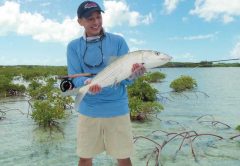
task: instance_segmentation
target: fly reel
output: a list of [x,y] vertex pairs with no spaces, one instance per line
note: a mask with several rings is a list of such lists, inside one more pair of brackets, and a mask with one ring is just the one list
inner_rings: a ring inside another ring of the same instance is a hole
[[60,84],[60,88],[62,92],[67,92],[65,91],[70,90],[74,88],[74,84],[73,84],[72,80],[66,78],[62,80]]

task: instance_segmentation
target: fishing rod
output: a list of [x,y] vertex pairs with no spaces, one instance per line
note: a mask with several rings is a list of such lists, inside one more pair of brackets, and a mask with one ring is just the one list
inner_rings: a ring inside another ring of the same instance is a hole
[[215,62],[228,61],[240,60],[240,58],[234,58],[232,59],[225,59],[221,60],[207,61],[208,62]]
[[212,63],[217,62],[229,61],[233,61],[240,60],[240,58],[234,58],[230,59],[226,59],[218,60],[207,61],[203,61],[195,63],[193,64],[200,64],[195,67],[194,68],[194,69],[200,67],[202,65],[212,65]]
[[235,58],[231,59],[226,59],[218,60],[208,61],[204,61],[198,62],[195,64],[201,63],[199,64],[204,63],[209,63],[218,62],[227,61],[231,61],[240,60],[240,58]]
[[[79,73],[77,74],[61,76],[58,76],[57,79],[61,79],[62,80],[60,84],[60,88],[62,92],[66,92],[68,90],[72,90],[74,87],[74,83],[73,85],[72,79],[79,77],[90,77],[95,75],[97,74],[87,73]],[[192,69],[194,69],[200,67],[201,64],[209,64],[215,62],[227,61],[240,60],[240,58],[236,58],[232,59],[227,59],[219,60],[207,61],[203,61],[195,63],[192,64],[200,64]]]
[[72,90],[74,87],[74,85],[72,81],[73,78],[82,77],[90,77],[95,75],[97,74],[87,73],[77,73],[79,74],[68,75],[62,76],[58,76],[57,79],[61,79],[62,80],[60,84],[60,88],[62,92],[64,92],[68,90]]
[[233,58],[229,59],[225,59],[217,60],[207,61],[193,62],[190,64],[196,64],[196,66],[192,66],[193,68],[192,67],[191,71],[197,69],[199,67],[206,65],[212,65],[212,63],[216,62],[229,61],[233,61],[240,60],[240,58]]

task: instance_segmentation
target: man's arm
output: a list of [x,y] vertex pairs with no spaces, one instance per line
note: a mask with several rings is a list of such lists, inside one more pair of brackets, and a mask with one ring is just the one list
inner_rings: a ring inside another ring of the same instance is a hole
[[[70,43],[67,47],[67,61],[68,71],[68,75],[79,74],[79,73],[83,73],[82,68],[81,70],[79,55],[78,57],[76,50],[72,47],[74,46],[73,44],[75,43]],[[89,78],[87,77],[82,76],[82,77],[73,78],[73,80],[72,80],[75,87],[80,87],[84,85],[84,81]]]

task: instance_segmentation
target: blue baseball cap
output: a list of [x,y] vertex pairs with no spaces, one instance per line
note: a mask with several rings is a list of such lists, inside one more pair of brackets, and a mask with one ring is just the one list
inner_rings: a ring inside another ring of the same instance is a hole
[[78,18],[83,18],[81,17],[88,18],[90,15],[91,17],[92,12],[96,11],[103,12],[104,12],[96,2],[90,1],[84,1],[83,4],[82,2],[78,8],[77,12]]

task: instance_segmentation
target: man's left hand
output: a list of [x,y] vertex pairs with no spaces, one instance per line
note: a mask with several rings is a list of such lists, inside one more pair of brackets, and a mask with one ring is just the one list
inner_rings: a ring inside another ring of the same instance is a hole
[[137,78],[143,75],[144,75],[144,74],[146,71],[146,69],[143,64],[137,63],[135,64],[133,64],[132,69],[132,73],[130,77],[131,80],[132,78],[132,80]]

